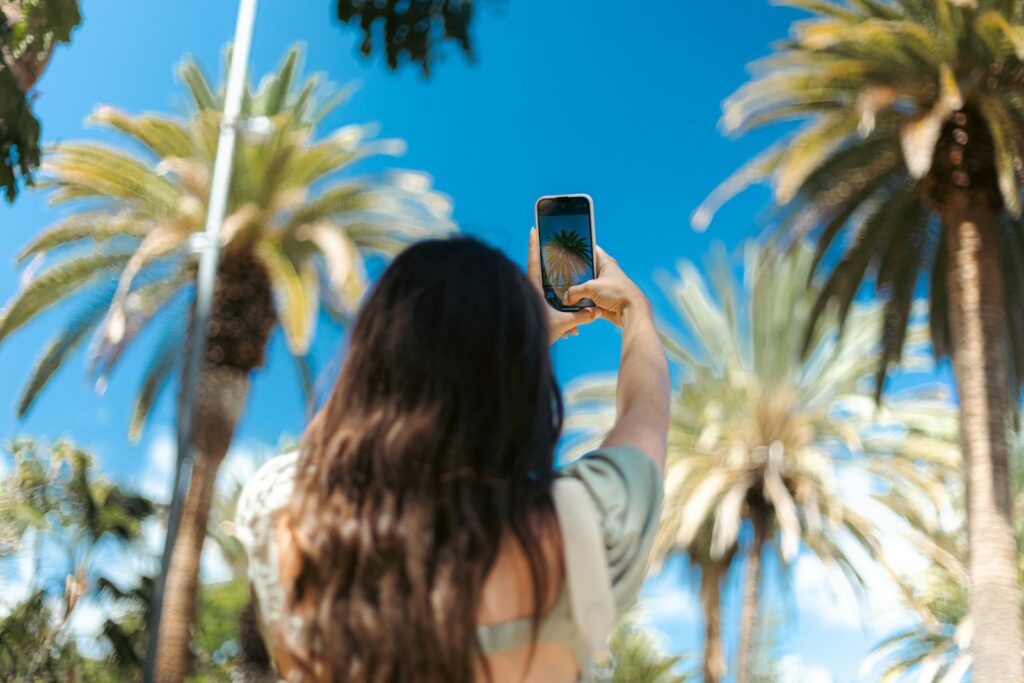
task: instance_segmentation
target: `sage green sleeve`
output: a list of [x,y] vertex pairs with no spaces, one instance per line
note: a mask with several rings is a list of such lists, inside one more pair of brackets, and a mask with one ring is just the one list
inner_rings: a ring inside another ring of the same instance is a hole
[[662,478],[652,460],[633,447],[618,447],[595,451],[571,463],[560,470],[560,476],[571,476],[581,481],[590,494],[601,526],[616,607],[621,613],[634,603],[647,574],[650,554],[655,538],[660,519],[663,495]]

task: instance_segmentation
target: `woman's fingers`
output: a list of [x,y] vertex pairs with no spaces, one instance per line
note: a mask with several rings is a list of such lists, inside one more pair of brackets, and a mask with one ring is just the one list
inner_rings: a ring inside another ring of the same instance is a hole
[[583,299],[589,298],[593,299],[596,292],[596,288],[592,280],[568,288],[562,302],[568,305],[573,305]]
[[593,308],[585,308],[578,311],[567,312],[571,318],[573,326],[576,327],[584,325],[593,321],[595,316],[595,312]]
[[583,326],[592,322],[595,318],[594,309],[589,308],[571,312],[567,311],[560,312],[552,311],[553,318],[552,318],[556,333],[563,338],[567,338],[570,334],[574,336],[579,334],[578,328]]
[[532,227],[530,231],[527,271],[529,280],[540,290],[542,290],[541,261],[540,253],[539,238],[536,228]]

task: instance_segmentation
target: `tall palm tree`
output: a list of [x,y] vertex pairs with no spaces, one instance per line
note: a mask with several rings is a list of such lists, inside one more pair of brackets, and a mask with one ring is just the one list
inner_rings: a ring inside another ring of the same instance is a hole
[[[757,627],[763,556],[771,545],[786,569],[803,551],[859,589],[864,585],[863,569],[849,552],[855,546],[892,573],[877,524],[886,511],[930,519],[947,498],[942,479],[956,466],[955,415],[940,395],[921,390],[896,398],[876,410],[872,398],[863,393],[865,378],[875,366],[869,351],[880,320],[878,306],[856,304],[850,312],[850,332],[840,338],[835,321],[819,326],[811,337],[807,362],[799,362],[804,327],[818,293],[806,286],[813,250],[800,246],[785,257],[747,245],[741,293],[726,255],[719,248],[705,278],[692,263],[681,262],[678,280],[665,280],[665,287],[688,331],[685,337],[663,326],[663,342],[684,379],[673,403],[662,525],[654,547],[656,562],[673,552],[686,552],[702,571],[701,595],[706,618],[704,675],[708,682],[721,680],[725,673],[718,633],[720,585],[735,559],[744,558],[746,571],[736,672],[738,682],[751,681],[751,652]],[[570,427],[599,432],[608,427],[614,411],[615,380],[584,380],[569,391]],[[927,363],[921,351],[923,332],[917,331],[908,363]],[[853,494],[838,481],[862,482],[871,493]]]
[[[705,227],[719,202],[752,182],[771,179],[776,204],[785,208],[781,231],[791,241],[813,233],[819,246],[815,262],[832,264],[810,324],[834,301],[842,319],[866,278],[887,298],[876,389],[880,394],[886,367],[899,361],[918,281],[929,280],[932,342],[936,357],[950,356],[959,389],[970,542],[970,611],[977,636],[974,641],[975,681],[1024,680],[1024,628],[1016,596],[1018,583],[1007,470],[1006,419],[1017,403],[1024,374],[1024,300],[1019,295],[1024,276],[1020,181],[1024,170],[1024,1],[1012,0],[777,0],[779,4],[806,9],[812,18],[795,23],[790,37],[776,45],[774,54],[753,65],[754,79],[724,103],[723,127],[734,134],[779,121],[801,120],[805,125],[765,152],[725,183],[693,217],[696,227]],[[841,232],[848,237],[832,250]]]
[[154,511],[152,504],[144,498],[124,490],[114,482],[96,475],[93,456],[68,442],[60,442],[47,448],[32,440],[21,439],[12,446],[15,463],[13,473],[0,482],[0,513],[16,522],[18,530],[18,544],[31,543],[34,564],[39,568],[31,579],[34,589],[27,603],[33,605],[39,596],[61,595],[60,607],[54,615],[54,622],[39,631],[32,653],[22,653],[28,664],[20,674],[25,681],[34,681],[67,649],[59,642],[73,614],[84,598],[104,593],[111,580],[100,572],[101,563],[97,559],[105,550],[108,538],[125,547],[142,538],[142,524]]
[[[921,618],[908,626],[899,629],[877,645],[861,667],[867,675],[879,662],[886,662],[881,679],[885,683],[913,674],[919,683],[959,683],[969,678],[972,665],[971,643],[974,637],[972,623],[968,615],[968,555],[964,527],[963,495],[954,493],[955,523],[948,528],[924,534],[915,538],[915,546],[931,562],[923,571],[903,577],[907,606],[915,609]],[[1024,581],[1024,439],[1018,434],[1011,438],[1010,459],[1014,511],[1021,577]],[[1024,589],[1020,594],[1020,601],[1024,606]]]
[[[363,256],[394,254],[411,240],[451,228],[449,201],[429,190],[429,180],[419,173],[395,172],[371,179],[343,175],[354,162],[371,155],[401,153],[399,141],[373,140],[370,126],[348,126],[322,138],[314,138],[317,127],[342,99],[324,90],[317,76],[297,81],[300,50],[291,50],[278,70],[245,96],[245,129],[239,143],[223,242],[192,429],[196,461],[167,578],[163,611],[166,616],[157,668],[160,680],[181,681],[187,672],[190,625],[194,621],[199,564],[216,477],[246,403],[251,373],[263,365],[269,336],[280,324],[289,350],[304,368],[321,307],[338,320],[347,320],[367,286]],[[157,114],[132,116],[108,107],[99,107],[90,120],[125,135],[132,147],[122,149],[90,142],[60,144],[44,163],[51,204],[73,204],[74,212],[36,237],[20,254],[20,261],[48,256],[56,262],[35,274],[6,306],[0,321],[0,341],[55,304],[77,299],[83,307],[41,355],[20,399],[19,412],[24,413],[68,355],[92,334],[89,369],[101,389],[109,372],[140,333],[162,318],[165,330],[143,377],[129,430],[136,439],[149,412],[178,365],[191,336],[189,309],[197,262],[191,246],[204,225],[210,177],[221,120],[222,89],[214,90],[197,64],[187,59],[179,70],[190,103],[186,119]]]

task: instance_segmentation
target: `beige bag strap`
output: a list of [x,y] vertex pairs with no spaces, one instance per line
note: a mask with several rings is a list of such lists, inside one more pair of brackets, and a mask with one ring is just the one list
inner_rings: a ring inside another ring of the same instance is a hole
[[599,660],[610,657],[608,642],[615,621],[615,609],[604,543],[601,530],[591,497],[582,482],[569,476],[556,479],[553,489],[553,497],[561,529],[568,591],[571,611],[575,622],[590,644],[592,657]]

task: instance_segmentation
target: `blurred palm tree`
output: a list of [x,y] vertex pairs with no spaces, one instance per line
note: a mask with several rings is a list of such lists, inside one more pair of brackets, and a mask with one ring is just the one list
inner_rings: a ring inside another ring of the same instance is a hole
[[[251,372],[262,366],[269,337],[279,323],[308,389],[312,384],[306,354],[313,339],[321,306],[338,321],[348,320],[366,288],[365,255],[391,256],[413,240],[451,228],[449,201],[431,191],[426,175],[400,171],[373,178],[342,177],[353,163],[368,156],[400,153],[404,145],[394,140],[373,141],[370,126],[347,126],[322,139],[313,139],[317,127],[344,97],[326,92],[317,76],[297,81],[300,51],[293,48],[278,69],[246,94],[228,214],[223,227],[223,243],[192,430],[197,457],[166,585],[160,662],[161,680],[182,680],[188,665],[189,628],[194,617],[199,565],[215,479],[246,401]],[[75,206],[70,216],[44,231],[21,252],[19,261],[55,258],[53,266],[26,274],[27,283],[7,305],[0,320],[0,341],[54,305],[74,299],[85,305],[42,354],[20,398],[19,413],[24,414],[59,366],[92,334],[89,368],[100,390],[128,346],[159,318],[165,329],[145,372],[129,430],[134,439],[190,343],[190,305],[197,260],[193,247],[204,227],[210,177],[221,121],[223,89],[214,90],[197,64],[187,59],[179,70],[190,102],[187,120],[155,113],[131,116],[109,107],[99,107],[90,120],[124,134],[132,146],[126,149],[87,142],[60,144],[44,163],[51,203]]]
[[862,283],[871,277],[886,300],[875,391],[880,395],[887,366],[900,360],[919,280],[929,280],[932,347],[938,359],[950,354],[959,389],[970,543],[980,551],[970,553],[971,609],[975,631],[975,681],[1024,680],[1024,629],[1017,600],[1017,552],[1013,541],[1005,433],[1007,416],[1017,407],[1024,371],[1024,247],[1022,236],[1020,181],[1024,173],[1024,3],[1011,0],[780,0],[777,4],[806,9],[813,17],[795,23],[790,38],[778,43],[773,54],[753,66],[754,79],[724,103],[723,128],[735,134],[775,122],[799,120],[806,124],[759,156],[718,189],[693,218],[698,229],[706,226],[719,203],[752,182],[771,179],[776,204],[787,209],[779,232],[792,242],[812,233],[819,243],[815,263],[834,263],[810,319],[811,328],[831,302],[837,303],[843,321]]
[[958,683],[969,679],[971,656],[969,652],[971,637],[970,621],[967,616],[967,570],[963,545],[952,535],[946,535],[937,543],[946,552],[954,553],[955,562],[933,563],[921,572],[903,579],[904,589],[908,596],[907,606],[912,607],[921,617],[910,625],[897,631],[876,645],[862,664],[861,671],[866,675],[881,662],[886,662],[880,678],[880,683],[895,683],[900,680],[914,680],[920,683]]
[[[85,597],[100,598],[114,582],[101,573],[98,557],[109,550],[108,540],[112,540],[123,548],[141,539],[143,522],[155,511],[152,504],[144,498],[127,492],[113,482],[95,474],[93,456],[68,442],[60,442],[48,448],[26,438],[14,443],[11,449],[15,460],[14,472],[0,482],[0,516],[13,520],[11,528],[16,529],[15,547],[23,552],[26,545],[34,567],[30,598],[12,612],[13,622],[5,621],[0,630],[17,629],[19,615],[50,595],[61,595],[59,609],[46,605],[47,622],[35,634],[34,645],[30,652],[10,652],[10,671],[0,672],[5,680],[35,681],[54,668],[56,660],[74,655],[74,649],[61,642],[66,628],[74,612]],[[19,671],[17,657],[27,664]]]
[[[234,534],[234,517],[243,482],[222,480],[213,497],[208,528],[208,540],[214,543],[230,572],[228,578],[215,582],[204,582],[200,587],[192,649],[193,658],[189,681],[224,680],[234,676],[240,680],[276,680],[268,663],[246,661],[246,649],[241,641],[243,637],[260,638],[255,624],[241,623],[250,595],[247,566],[244,550]],[[147,643],[147,632],[153,599],[154,577],[142,575],[133,587],[124,590],[109,582],[103,583],[101,589],[111,608],[102,628],[102,637],[110,647],[106,663],[125,680],[136,680],[142,673]],[[252,627],[252,633],[239,633],[247,627]]]
[[[894,682],[914,674],[918,683],[959,683],[970,679],[972,663],[971,645],[973,630],[968,612],[968,551],[964,529],[964,507],[961,485],[953,496],[956,512],[951,528],[923,534],[915,539],[915,545],[930,564],[921,571],[902,578],[907,606],[917,611],[921,618],[905,628],[901,628],[877,645],[862,666],[862,675],[868,675],[879,662],[886,662],[881,679],[882,683]],[[1018,563],[1022,584],[1024,586],[1024,439],[1018,434],[1011,438],[1010,458],[1014,517],[1017,522],[1015,532],[1018,549]],[[1024,589],[1019,598],[1024,606]]]
[[[45,590],[37,589],[24,600],[13,606],[9,613],[0,621],[0,678],[9,683],[62,683],[78,675],[82,681],[92,681],[92,677],[82,676],[80,657],[74,640],[54,642],[44,657],[40,658],[39,644],[42,639],[49,640],[59,618],[55,613],[59,611]],[[26,678],[31,666],[33,679]]]
[[100,589],[110,608],[100,630],[100,635],[109,648],[105,664],[125,680],[135,680],[140,677],[143,669],[148,627],[156,583],[152,576],[142,575],[134,585],[123,588],[112,582],[101,583]]
[[[110,556],[98,560],[93,549],[84,596],[90,596],[106,615],[95,638],[107,652],[101,660],[84,657],[74,639],[61,637],[69,616],[51,596],[62,588],[61,579],[68,571],[59,563],[53,563],[53,545],[75,549],[79,545],[66,543],[75,528],[96,524],[65,511],[55,514],[53,508],[81,498],[81,493],[70,494],[62,487],[81,488],[81,481],[89,481],[95,498],[105,501],[97,506],[98,518],[109,518],[118,495],[105,492],[112,484],[95,473],[92,461],[78,459],[69,473],[63,457],[44,457],[32,441],[18,444],[19,465],[9,477],[0,481],[0,522],[8,522],[10,542],[0,557],[8,559],[28,547],[44,566],[35,573],[37,587],[0,619],[0,680],[28,681],[26,674],[36,654],[34,677],[41,681],[79,680],[87,682],[138,680],[142,673],[154,587],[154,577],[143,574],[127,586],[98,570],[112,564]],[[244,557],[231,525],[242,483],[233,481],[219,487],[214,496],[210,518],[210,539],[217,545],[231,574],[226,580],[202,584],[193,647],[193,662],[190,681],[222,681],[248,667],[247,674],[253,673],[252,663],[241,659],[239,617],[250,595]],[[121,548],[137,560],[148,556],[135,523],[131,534],[121,540]],[[129,496],[140,509],[165,513],[141,497]],[[269,663],[255,672],[273,680]],[[53,643],[40,655],[39,642]],[[59,444],[55,451],[72,448],[69,444]],[[239,680],[258,680],[250,675]],[[85,467],[85,474],[72,473]],[[258,638],[258,630],[248,634]]]
[[[751,657],[757,625],[763,556],[770,545],[787,570],[802,550],[817,558],[826,570],[861,590],[866,579],[853,551],[856,547],[896,577],[883,545],[879,520],[890,513],[938,523],[936,511],[949,500],[943,481],[957,465],[955,414],[941,392],[921,390],[898,396],[878,408],[863,387],[875,364],[870,351],[880,320],[880,307],[857,303],[849,313],[849,332],[841,337],[833,319],[818,327],[809,340],[807,361],[798,360],[817,291],[806,286],[814,252],[800,246],[785,257],[747,245],[741,293],[726,254],[719,248],[704,277],[689,261],[680,264],[678,280],[666,280],[664,285],[688,331],[685,337],[663,326],[663,341],[683,380],[673,406],[662,525],[653,550],[657,564],[672,552],[685,552],[701,570],[701,596],[706,618],[704,677],[709,682],[721,680],[725,672],[719,633],[720,584],[736,558],[744,557],[746,572],[735,680],[751,681]],[[615,379],[596,378],[579,381],[567,394],[573,410],[566,426],[599,435],[578,445],[581,452],[592,447],[614,418]],[[914,329],[907,366],[928,365],[923,353],[923,330]]]
[[625,620],[618,625],[610,640],[611,659],[607,662],[594,664],[584,679],[590,683],[685,683],[693,678],[691,674],[679,670],[686,658],[680,655],[670,655],[663,653],[655,639],[643,628],[631,621]]

